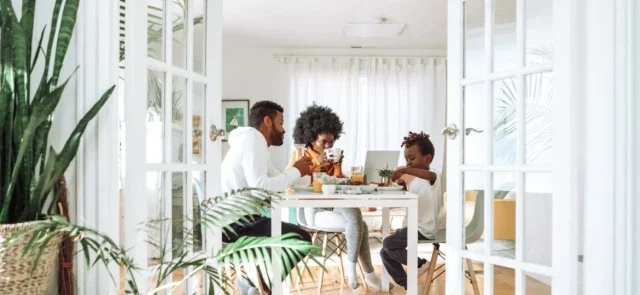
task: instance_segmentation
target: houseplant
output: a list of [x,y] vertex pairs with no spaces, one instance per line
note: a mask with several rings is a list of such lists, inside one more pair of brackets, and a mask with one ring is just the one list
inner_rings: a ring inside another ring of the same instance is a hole
[[[161,254],[149,270],[153,283],[147,290],[142,290],[134,274],[142,270],[143,266],[136,265],[123,249],[109,237],[92,229],[72,224],[62,217],[54,214],[50,219],[40,222],[35,226],[13,237],[14,240],[29,240],[27,250],[39,255],[51,238],[62,233],[68,234],[80,245],[81,255],[85,255],[88,268],[100,262],[105,265],[116,263],[124,267],[126,274],[127,285],[124,291],[128,294],[155,294],[165,290],[172,294],[190,278],[201,276],[210,288],[200,293],[213,294],[213,286],[219,286],[226,295],[233,289],[233,275],[240,265],[244,265],[250,279],[256,284],[258,279],[269,284],[275,276],[271,270],[271,255],[269,250],[276,248],[282,252],[281,268],[286,274],[294,270],[300,275],[302,271],[294,262],[308,255],[312,260],[321,265],[316,257],[321,248],[295,238],[292,233],[278,237],[244,237],[214,253],[207,251],[189,251],[190,246],[195,244],[199,237],[189,235],[179,240],[172,239],[173,247],[167,244],[169,236],[162,236],[157,239],[150,239],[141,247],[152,246]],[[214,231],[226,235],[234,231],[225,221],[238,219],[246,221],[280,199],[279,195],[259,189],[244,189],[233,192],[225,198],[216,197],[205,200],[200,207],[200,218],[191,222],[192,227],[202,226],[205,231]],[[168,233],[165,229],[176,224],[184,224],[183,220],[160,219],[150,220],[143,227],[148,231],[158,231]],[[182,279],[171,281],[171,274],[176,274]],[[194,233],[193,228],[185,228],[183,232]],[[115,284],[117,274],[110,274]],[[303,266],[308,271],[307,261],[303,260]],[[179,251],[175,251],[174,246],[178,246]]]
[[[552,148],[553,126],[553,77],[551,72],[542,72],[525,76],[525,88],[523,92],[525,119],[524,125],[525,129],[525,162],[530,163],[541,164],[550,162],[549,156]],[[501,81],[498,90],[494,95],[494,110],[495,116],[493,121],[494,137],[494,153],[499,156],[498,161],[502,163],[513,163],[516,159],[516,137],[518,125],[516,117],[520,103],[517,97],[517,90],[515,77]],[[551,44],[544,44],[527,50],[527,57],[535,59],[538,64],[552,64],[553,60],[554,49]]]
[[[77,152],[84,130],[112,94],[114,86],[107,90],[77,124],[59,153],[47,143],[53,120],[53,114],[71,77],[62,82],[59,81],[64,59],[69,46],[75,23],[79,0],[55,1],[46,49],[42,48],[46,30],[34,28],[34,17],[37,5],[35,0],[22,0],[22,14],[17,16],[11,0],[0,0],[0,83],[0,181],[0,267],[0,290],[7,293],[43,294],[57,256],[61,235],[48,236],[48,242],[38,255],[24,252],[27,239],[16,240],[9,246],[8,237],[14,233],[36,228],[55,210],[56,196],[51,194],[52,187],[67,168]],[[33,34],[36,29],[40,39],[37,44],[33,43]]]
[[381,184],[384,186],[391,186],[391,178],[393,174],[394,171],[390,169],[388,169],[388,165],[383,169],[379,169],[377,170],[379,175],[381,178]]

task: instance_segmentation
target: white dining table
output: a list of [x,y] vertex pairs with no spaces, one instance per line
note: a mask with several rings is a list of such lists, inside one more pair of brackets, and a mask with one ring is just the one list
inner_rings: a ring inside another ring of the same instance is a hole
[[[347,207],[359,208],[366,207],[382,207],[383,226],[382,231],[383,239],[389,235],[390,223],[389,208],[394,207],[402,207],[407,208],[408,242],[408,261],[407,294],[417,294],[417,257],[418,231],[417,227],[418,217],[418,202],[417,195],[403,191],[388,191],[357,195],[336,193],[332,194],[326,194],[303,191],[297,191],[290,194],[282,193],[282,200],[272,204],[271,220],[272,224],[272,237],[281,236],[281,210],[285,208],[297,208],[301,207],[312,208]],[[274,250],[272,264],[274,274],[281,273],[280,262],[280,250]],[[382,283],[383,291],[388,291],[389,281],[388,273],[383,265]],[[282,294],[282,281],[274,280],[272,294]]]

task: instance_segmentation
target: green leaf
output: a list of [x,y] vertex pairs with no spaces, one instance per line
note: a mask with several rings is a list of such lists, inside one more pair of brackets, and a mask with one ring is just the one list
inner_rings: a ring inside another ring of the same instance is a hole
[[52,84],[56,84],[58,80],[66,54],[73,32],[76,20],[79,3],[79,0],[65,0],[64,6],[56,43],[56,50],[54,60],[54,64],[53,73],[51,78]]
[[45,62],[45,67],[42,74],[42,80],[48,80],[49,74],[49,70],[51,62],[48,59],[53,56],[53,46],[55,41],[55,37],[59,27],[58,28],[59,23],[58,21],[63,0],[56,0],[53,11],[51,24],[50,25],[50,30],[48,43],[46,53],[47,60]]
[[[0,213],[0,223],[5,223],[8,216],[8,212],[19,170],[20,170],[25,153],[27,149],[32,147],[32,142],[36,129],[55,109],[70,78],[60,86],[52,91],[47,99],[41,101],[34,107],[34,111],[31,117],[22,137],[15,163],[11,174],[11,178],[7,188],[5,196]],[[31,195],[32,199],[37,196]]]
[[34,18],[36,7],[36,0],[23,0],[22,5],[22,15],[20,23],[25,32],[26,44],[26,51],[27,55],[26,58],[27,64],[30,64],[31,59],[32,45],[31,47],[32,41],[32,35],[34,23]]
[[70,135],[56,160],[55,167],[49,179],[39,180],[34,192],[36,200],[40,200],[40,207],[44,204],[44,200],[43,196],[48,193],[55,182],[66,170],[76,154],[83,134],[88,124],[97,114],[102,107],[108,100],[115,89],[115,85],[108,89],[96,103],[89,110],[78,123],[73,131]]
[[[29,70],[30,74],[32,72],[35,66],[40,55],[45,53],[42,50],[42,43],[44,39],[45,29],[46,31],[46,26],[42,29],[40,37],[36,50],[33,61],[31,62],[31,66]],[[45,59],[46,61],[46,56]]]

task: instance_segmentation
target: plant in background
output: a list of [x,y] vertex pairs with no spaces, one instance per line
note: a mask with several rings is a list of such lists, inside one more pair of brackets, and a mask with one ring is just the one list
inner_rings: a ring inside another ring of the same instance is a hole
[[[157,58],[162,56],[164,32],[164,12],[163,8],[152,5],[148,5],[147,48],[149,55]],[[163,115],[158,113],[162,111],[163,101],[164,86],[163,78],[149,72],[148,83],[149,94],[148,101],[148,112],[160,117],[161,119]],[[172,31],[174,36],[184,34],[185,28],[186,4],[184,0],[173,0],[174,7],[173,10]],[[182,121],[184,105],[183,93],[185,89],[174,90],[171,97],[172,122],[176,123]],[[120,0],[120,37],[119,46],[120,62],[124,61],[126,56],[125,51],[125,28],[126,0]],[[193,27],[204,24],[204,17],[201,15],[193,18]],[[174,37],[172,43],[179,44],[184,41]],[[174,86],[179,79],[173,79]],[[167,5],[172,5],[168,2]]]
[[[553,102],[553,80],[548,73],[536,73],[525,77],[526,87],[524,101],[525,99],[525,132],[526,136],[525,143],[525,158],[528,163],[534,162],[551,150],[553,142],[552,118]],[[494,99],[496,100],[494,108],[495,115],[493,123],[494,129],[495,153],[500,156],[501,161],[510,163],[515,161],[516,155],[515,151],[517,123],[516,116],[518,107],[517,92],[514,78],[502,82],[499,93]],[[550,44],[533,48],[528,51],[528,58],[535,59],[537,63],[548,64],[552,62],[553,56],[553,48]]]
[[[213,287],[220,287],[227,295],[233,288],[233,274],[240,271],[241,265],[257,286],[258,278],[270,285],[274,278],[280,279],[282,275],[274,275],[271,270],[271,249],[279,249],[282,254],[281,267],[284,275],[295,270],[299,276],[302,272],[296,262],[309,254],[312,260],[320,265],[316,257],[319,253],[320,247],[298,239],[293,233],[277,237],[243,237],[216,252],[192,250],[201,238],[188,234],[181,239],[172,239],[170,244],[168,239],[170,228],[176,224],[184,224],[183,220],[160,219],[147,221],[144,228],[152,238],[146,242],[160,254],[151,262],[150,275],[154,284],[147,290],[141,290],[137,281],[135,273],[143,270],[143,266],[136,265],[131,257],[109,237],[91,229],[67,222],[65,218],[54,215],[53,217],[40,223],[35,227],[15,235],[9,243],[28,237],[30,243],[25,252],[39,256],[51,238],[61,233],[68,234],[79,244],[89,268],[100,262],[106,266],[113,263],[123,266],[127,274],[126,293],[131,294],[154,294],[163,290],[174,291],[189,279],[201,276],[209,287],[205,294],[213,294]],[[237,220],[251,223],[251,218],[265,207],[280,200],[280,196],[260,189],[244,189],[233,192],[226,198],[212,198],[204,201],[200,207],[200,219],[187,222],[193,225],[183,231],[187,233],[194,233],[193,228],[202,227],[201,236],[205,231],[219,232],[224,235],[234,233],[229,221]],[[181,274],[179,281],[171,281],[173,274]],[[117,285],[116,274],[110,273],[113,282]],[[307,262],[303,260],[303,269],[309,270]],[[148,245],[138,245],[144,247]]]

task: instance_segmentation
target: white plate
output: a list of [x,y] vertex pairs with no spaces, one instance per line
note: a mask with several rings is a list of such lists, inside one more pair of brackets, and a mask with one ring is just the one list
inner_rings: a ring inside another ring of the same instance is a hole
[[292,190],[293,189],[296,191],[309,191],[309,192],[313,191],[313,187],[311,186],[292,186]]
[[377,190],[380,191],[401,191],[403,187],[401,186],[392,186],[390,187],[377,187]]

